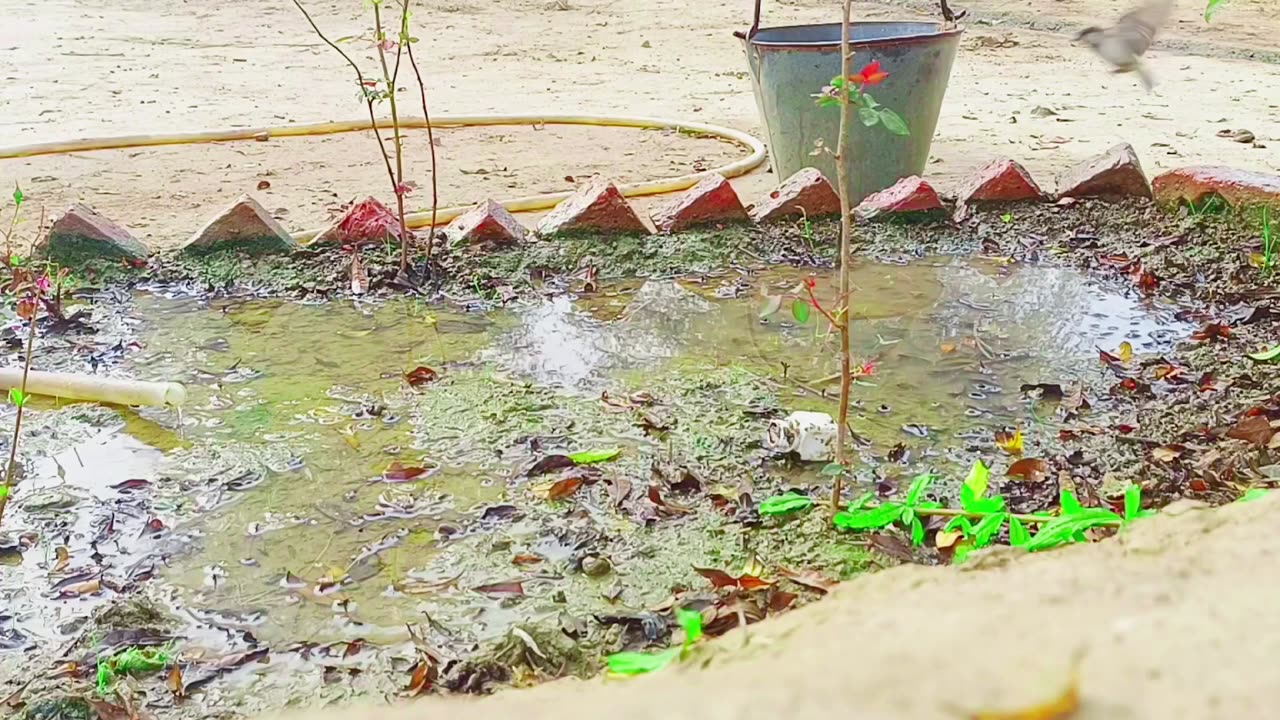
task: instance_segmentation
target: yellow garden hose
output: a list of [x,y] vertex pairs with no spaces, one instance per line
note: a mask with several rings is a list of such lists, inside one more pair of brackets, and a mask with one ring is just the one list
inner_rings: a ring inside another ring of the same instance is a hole
[[[577,125],[667,129],[712,136],[733,142],[750,150],[750,155],[718,168],[671,178],[645,181],[621,186],[622,193],[629,197],[664,194],[687,189],[709,175],[717,174],[730,178],[742,175],[758,167],[766,157],[765,145],[747,133],[711,124],[645,117],[576,115],[465,115],[436,117],[432,124],[432,128],[453,128],[473,126],[550,125]],[[223,142],[334,134],[370,130],[370,120],[345,121],[180,133],[89,138],[5,147],[0,147],[0,160],[98,150]],[[551,208],[572,193],[566,191],[509,199],[500,203],[511,212],[531,211]],[[470,206],[439,208],[436,214],[437,224],[444,224],[468,210]],[[411,228],[425,227],[431,223],[431,213],[427,211],[408,214],[406,220]],[[400,128],[425,128],[428,124],[421,118],[401,118]],[[297,241],[306,243],[321,233],[322,229],[293,233]],[[382,120],[379,130],[390,130],[389,121]]]

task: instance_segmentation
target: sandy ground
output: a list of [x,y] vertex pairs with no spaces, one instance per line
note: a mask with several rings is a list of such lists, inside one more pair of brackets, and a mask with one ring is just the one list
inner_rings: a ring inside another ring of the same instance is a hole
[[1280,496],[1213,511],[1172,506],[1161,516],[1140,522],[1112,541],[1031,556],[1004,547],[961,568],[898,567],[844,584],[825,600],[752,628],[745,649],[742,634],[731,634],[702,649],[687,665],[629,681],[561,681],[479,700],[444,698],[392,709],[307,712],[309,720],[375,716],[390,720],[460,714],[472,720],[507,718],[655,718],[705,720],[801,718],[1051,720],[1067,715],[974,715],[980,711],[1026,710],[1059,698],[1070,685],[1072,658],[1082,652],[1077,685],[1080,706],[1073,720],[1186,719],[1270,717],[1280,679],[1280,622],[1272,606],[1280,581],[1280,537],[1270,531],[1280,519]]
[[[1084,24],[1113,20],[1124,8],[1123,0],[982,0],[973,5],[936,138],[930,171],[945,186],[960,174],[999,154],[1020,158],[1050,186],[1052,173],[1124,139],[1133,143],[1150,172],[1199,162],[1268,170],[1280,167],[1280,140],[1274,118],[1280,106],[1280,73],[1273,39],[1280,30],[1280,6],[1268,0],[1230,0],[1209,27],[1200,16],[1202,5],[1185,0],[1150,61],[1161,82],[1155,94],[1144,93],[1133,77],[1109,75],[1099,60],[1069,43],[1069,34]],[[81,137],[358,118],[361,109],[342,61],[317,42],[290,2],[190,0],[159,5],[131,0],[54,0],[36,5],[0,0],[0,146]],[[421,49],[436,113],[534,112],[656,115],[718,123],[761,134],[740,45],[729,33],[746,25],[749,4],[663,0],[449,0],[421,13]],[[292,229],[321,226],[341,203],[358,194],[387,194],[379,159],[367,134],[320,139],[107,152],[0,162],[0,186],[20,182],[36,207],[55,213],[75,199],[94,205],[158,247],[173,247],[233,197],[270,182],[259,198]],[[449,204],[567,189],[573,179],[599,171],[626,181],[673,175],[717,165],[738,152],[734,147],[661,133],[623,130],[497,129],[444,132],[440,145],[442,200]],[[362,2],[315,0],[310,9],[333,36],[361,33],[365,27]],[[766,2],[766,25],[835,20],[834,0]],[[858,6],[858,18],[914,17],[933,8],[924,0]],[[409,177],[425,185],[430,178],[424,136],[420,131],[409,140]],[[748,201],[774,183],[774,176],[762,170],[737,182]],[[1222,127],[1251,129],[1266,148],[1255,148],[1213,136]],[[1037,118],[1037,105],[1059,113]]]

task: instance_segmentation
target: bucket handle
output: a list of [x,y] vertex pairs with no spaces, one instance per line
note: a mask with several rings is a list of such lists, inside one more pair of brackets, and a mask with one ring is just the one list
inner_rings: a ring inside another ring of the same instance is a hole
[[760,24],[761,10],[762,0],[755,0],[754,5],[754,12],[752,24],[750,28],[745,34],[740,31],[736,31],[732,34],[739,39],[747,39],[752,37],[758,32]]

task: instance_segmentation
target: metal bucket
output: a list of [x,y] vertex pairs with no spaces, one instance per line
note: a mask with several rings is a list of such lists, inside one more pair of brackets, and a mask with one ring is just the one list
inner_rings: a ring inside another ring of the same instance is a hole
[[[930,22],[859,22],[849,25],[854,72],[871,61],[879,61],[890,77],[870,91],[878,103],[894,110],[907,121],[911,135],[899,137],[878,126],[866,127],[855,118],[849,130],[846,164],[854,203],[904,177],[923,174],[962,30]],[[839,107],[818,107],[814,95],[841,73],[840,23],[769,28],[759,28],[760,2],[756,0],[754,24],[749,32],[734,34],[744,41],[759,112],[766,127],[772,167],[781,180],[804,168],[813,166],[836,185],[836,162],[830,153],[813,154],[818,139],[834,152],[839,136]]]

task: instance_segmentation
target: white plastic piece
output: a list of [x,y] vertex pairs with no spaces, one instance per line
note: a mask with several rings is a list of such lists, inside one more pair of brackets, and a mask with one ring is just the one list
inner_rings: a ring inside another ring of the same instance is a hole
[[[119,405],[146,406],[182,405],[186,397],[185,389],[181,384],[172,382],[149,382],[65,373],[57,373],[31,370],[27,378],[26,391],[30,394],[85,401],[94,401]],[[23,372],[21,367],[0,369],[0,390],[23,387]]]
[[797,411],[780,420],[772,420],[768,427],[764,444],[767,449],[779,454],[795,452],[803,462],[830,462],[834,456],[834,448],[837,432],[837,426],[830,414],[819,412]]

